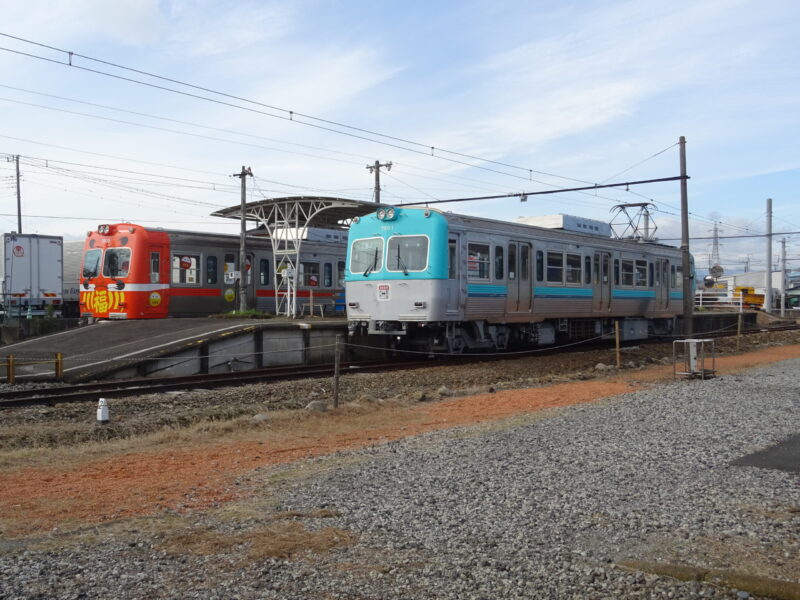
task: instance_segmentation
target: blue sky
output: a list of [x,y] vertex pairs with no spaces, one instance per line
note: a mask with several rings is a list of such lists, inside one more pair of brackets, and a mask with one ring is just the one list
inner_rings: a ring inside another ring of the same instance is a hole
[[[543,190],[592,182],[635,180],[678,175],[678,136],[686,136],[692,236],[708,236],[716,218],[724,236],[764,233],[766,197],[773,198],[774,232],[800,231],[800,110],[800,45],[796,31],[800,9],[796,2],[723,0],[659,2],[630,1],[518,2],[203,1],[75,0],[69,2],[0,0],[2,33],[220,91],[273,106],[420,143],[414,152],[160,90],[0,50],[0,153],[22,155],[23,230],[78,239],[102,222],[123,220],[175,228],[237,232],[237,223],[208,216],[211,211],[238,203],[237,181],[229,175],[249,164],[255,174],[252,199],[305,193],[370,199],[373,179],[364,167],[375,160],[394,162],[383,179],[383,200],[395,203]],[[445,205],[448,210],[503,219],[562,212],[609,220],[613,204],[653,200],[659,237],[678,237],[679,186],[676,182],[631,188],[646,198],[619,190],[568,194]],[[722,239],[721,259],[728,272],[740,270],[749,255],[751,269],[763,268],[764,239]],[[0,154],[0,229],[16,229],[13,166]],[[0,36],[0,47],[65,62],[66,54]],[[432,146],[510,165],[463,159],[462,165],[421,150]],[[691,246],[700,267],[707,265],[710,241],[696,239]],[[133,74],[75,57],[74,64],[129,77]],[[789,258],[800,258],[800,235],[788,236]]]

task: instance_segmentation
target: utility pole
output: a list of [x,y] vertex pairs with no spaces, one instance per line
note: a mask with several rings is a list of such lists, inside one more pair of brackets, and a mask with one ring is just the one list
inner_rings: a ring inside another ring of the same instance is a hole
[[680,155],[680,184],[681,206],[681,237],[682,269],[683,311],[683,333],[686,338],[691,337],[693,333],[693,319],[694,293],[689,248],[688,195],[688,187],[687,183],[685,137],[681,135],[679,139]]
[[246,267],[246,176],[253,176],[251,168],[242,166],[241,172],[232,176],[241,178],[241,216],[239,266],[240,275],[239,282],[239,296],[238,309],[241,313],[247,310],[247,277],[248,275]]
[[780,309],[780,314],[781,318],[785,318],[785,307],[786,285],[786,238],[784,237],[781,242],[781,270],[780,293],[781,302]]
[[380,168],[385,167],[387,171],[391,170],[392,162],[390,161],[386,163],[381,164],[377,159],[373,165],[367,165],[366,167],[370,172],[375,174],[375,178],[374,199],[375,203],[380,203]]
[[768,313],[772,311],[772,292],[773,294],[772,284],[772,199],[768,197],[767,202],[766,247],[766,259],[765,282],[765,296],[763,310]]
[[19,159],[19,155],[15,155],[16,177],[17,206],[18,220],[18,233],[21,234],[22,232],[21,207],[21,189],[20,180]]

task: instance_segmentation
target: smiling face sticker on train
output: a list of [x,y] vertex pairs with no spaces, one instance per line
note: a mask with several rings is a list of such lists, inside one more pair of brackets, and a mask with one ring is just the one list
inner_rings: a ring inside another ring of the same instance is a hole
[[149,296],[149,305],[152,307],[156,307],[160,305],[162,300],[161,294],[157,292],[152,292]]

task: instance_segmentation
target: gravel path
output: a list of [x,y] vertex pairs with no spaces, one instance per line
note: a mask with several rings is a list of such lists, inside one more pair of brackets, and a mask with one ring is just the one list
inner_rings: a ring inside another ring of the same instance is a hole
[[355,535],[354,543],[325,552],[282,559],[247,560],[247,544],[222,546],[209,553],[177,553],[165,544],[165,536],[139,524],[127,529],[92,528],[92,535],[59,547],[58,537],[46,543],[0,541],[0,598],[455,598],[746,598],[747,593],[707,583],[679,581],[620,568],[617,563],[630,558],[736,569],[779,578],[800,572],[800,481],[796,473],[730,465],[732,461],[800,432],[800,399],[795,391],[799,361],[789,361],[764,369],[702,382],[679,382],[619,397],[609,402],[572,407],[493,426],[430,434],[364,450],[305,462],[304,474],[264,472],[254,482],[267,496],[262,513],[224,519],[216,512],[185,520],[196,539],[210,530],[229,538],[263,526],[268,512],[293,511],[305,516],[325,508],[332,519],[299,518],[311,531],[332,526]]

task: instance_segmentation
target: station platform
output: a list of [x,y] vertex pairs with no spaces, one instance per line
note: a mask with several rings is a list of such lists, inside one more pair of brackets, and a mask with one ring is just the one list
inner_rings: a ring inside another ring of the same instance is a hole
[[14,357],[17,381],[53,380],[55,373],[55,353],[63,354],[63,381],[80,382],[113,378],[120,379],[153,376],[172,376],[245,370],[262,367],[329,362],[333,360],[336,334],[347,335],[347,323],[345,318],[311,318],[303,320],[281,318],[265,319],[237,319],[205,317],[125,321],[101,321],[80,328],[21,341],[0,348],[0,380],[5,381],[6,373],[2,366],[10,354]]

